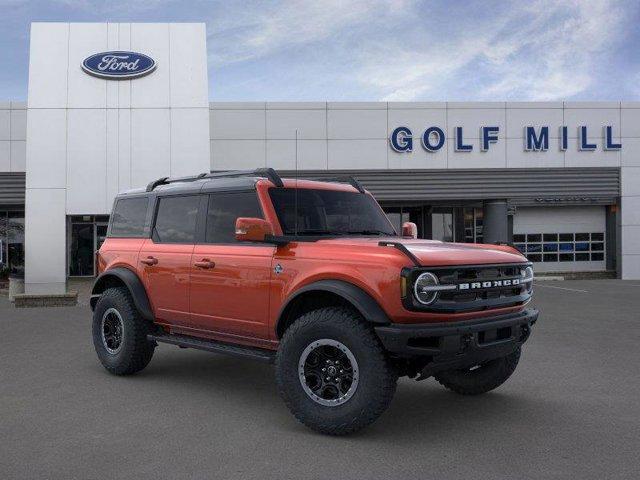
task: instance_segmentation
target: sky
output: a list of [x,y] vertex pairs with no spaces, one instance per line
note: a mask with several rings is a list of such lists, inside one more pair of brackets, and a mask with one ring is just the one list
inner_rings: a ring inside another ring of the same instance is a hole
[[0,100],[26,100],[28,73],[29,25],[32,21],[112,22],[206,22],[207,30],[210,101],[476,101],[615,100],[640,100],[640,0],[493,1],[413,0],[224,1],[152,0],[125,1],[59,0],[46,1],[0,0]]

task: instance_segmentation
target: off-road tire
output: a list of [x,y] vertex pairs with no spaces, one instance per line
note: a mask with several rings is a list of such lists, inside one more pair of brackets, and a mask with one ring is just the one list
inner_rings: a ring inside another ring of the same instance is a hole
[[[396,389],[397,375],[371,326],[362,319],[360,315],[350,309],[342,307],[328,307],[309,312],[298,318],[286,331],[281,341],[276,357],[275,370],[278,390],[288,408],[301,423],[318,432],[331,435],[344,435],[353,433],[367,426],[377,419],[389,406]],[[340,342],[349,349],[357,361],[359,373],[359,380],[354,393],[346,402],[339,405],[329,406],[322,405],[313,400],[303,389],[299,374],[299,362],[305,349],[316,340],[328,339]]]
[[490,391],[502,385],[514,372],[518,364],[521,353],[520,346],[514,352],[508,355],[488,362],[473,370],[469,369],[455,370],[441,372],[433,376],[437,381],[446,388],[461,395],[479,395]]
[[[111,373],[117,375],[129,375],[140,371],[148,365],[154,353],[155,343],[147,340],[147,334],[151,331],[152,324],[143,318],[137,310],[128,290],[124,287],[108,288],[100,297],[95,307],[92,328],[93,344],[99,359],[103,366]],[[122,346],[116,354],[109,353],[102,340],[102,319],[105,312],[111,308],[117,310],[121,317],[124,325],[124,331],[122,337]]]

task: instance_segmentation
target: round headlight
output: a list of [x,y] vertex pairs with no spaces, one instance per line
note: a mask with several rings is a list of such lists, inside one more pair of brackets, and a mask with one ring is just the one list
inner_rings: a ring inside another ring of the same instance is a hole
[[435,288],[439,283],[438,278],[433,274],[429,272],[425,272],[418,276],[414,284],[414,295],[416,299],[419,302],[424,305],[428,305],[432,303],[437,299],[438,292]]

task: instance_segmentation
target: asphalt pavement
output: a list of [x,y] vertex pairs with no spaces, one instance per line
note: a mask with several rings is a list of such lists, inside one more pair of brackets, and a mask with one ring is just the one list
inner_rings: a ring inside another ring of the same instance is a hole
[[243,479],[474,479],[631,479],[640,478],[640,281],[593,280],[589,281],[537,282],[534,304],[542,311],[513,378],[497,390],[481,397],[461,397],[442,388],[431,379],[420,382],[402,378],[390,408],[375,424],[354,436],[337,438],[319,435],[298,424],[278,396],[271,366],[231,357],[161,345],[147,369],[132,377],[112,377],[100,366],[91,344],[89,307],[14,309],[0,296],[0,478],[5,479]]

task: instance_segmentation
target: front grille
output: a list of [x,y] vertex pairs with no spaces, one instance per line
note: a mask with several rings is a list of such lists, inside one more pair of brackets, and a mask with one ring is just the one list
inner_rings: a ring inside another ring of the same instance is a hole
[[413,305],[418,309],[445,312],[480,311],[525,304],[531,296],[531,283],[510,284],[513,279],[521,279],[523,270],[529,264],[509,264],[504,265],[452,267],[446,267],[422,269],[413,273],[413,282],[422,273],[428,271],[436,275],[441,286],[456,286],[456,289],[439,291],[436,301],[426,307],[422,306],[413,299]]

